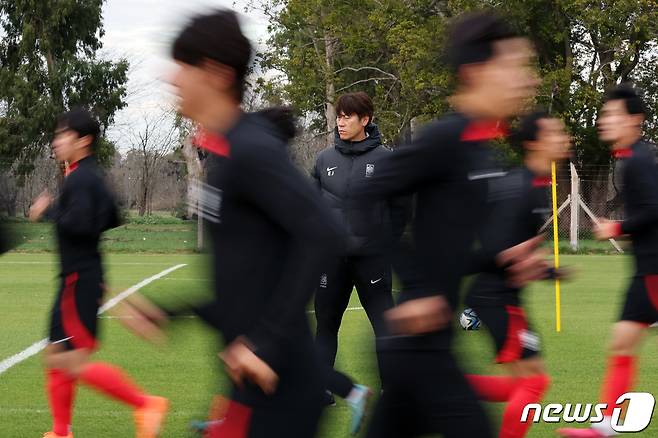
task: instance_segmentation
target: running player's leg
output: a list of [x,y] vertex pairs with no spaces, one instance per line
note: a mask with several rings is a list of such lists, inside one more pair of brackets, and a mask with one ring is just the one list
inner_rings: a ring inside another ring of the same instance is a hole
[[489,401],[507,402],[502,421],[500,434],[501,438],[525,437],[532,423],[519,421],[526,404],[539,403],[548,389],[550,381],[539,353],[539,337],[529,329],[522,307],[507,305],[509,306],[474,306],[475,311],[488,329],[494,340],[497,352],[497,362],[507,365],[508,376],[468,376],[469,381],[481,399]]
[[408,391],[413,387],[412,377],[407,371],[408,352],[391,350],[386,350],[381,352],[382,378],[387,380],[387,388],[381,394],[375,405],[369,422],[367,434],[367,438],[410,438],[416,436],[415,428],[417,423],[415,407]]
[[44,363],[46,370],[46,386],[53,422],[51,434],[57,437],[67,437],[72,431],[72,414],[76,385],[79,373],[96,345],[96,322],[90,323],[89,313],[97,312],[97,304],[96,309],[85,306],[80,307],[80,300],[76,291],[78,280],[78,273],[73,273],[62,277],[59,291],[51,312],[49,335],[49,343],[44,352]]
[[418,406],[420,431],[425,434],[438,433],[447,438],[471,436],[476,437],[494,437],[487,416],[476,395],[450,351],[446,350],[434,352],[418,352],[415,362],[420,365],[416,368],[416,382],[414,396],[414,402]]
[[486,438],[492,436],[488,419],[473,390],[449,351],[408,351],[383,352],[384,378],[387,382],[387,386],[376,407],[367,437],[370,438],[415,437],[438,433],[447,438],[469,436]]
[[51,345],[47,348],[45,361],[49,371],[48,386],[57,431],[52,431],[59,435],[66,421],[70,422],[74,387],[76,380],[110,397],[129,405],[134,409],[139,437],[156,437],[167,409],[167,400],[160,397],[149,396],[131,381],[125,372],[118,367],[102,362],[90,362],[90,356],[97,347],[97,313],[104,289],[102,275],[99,269],[70,273],[63,280],[62,289],[53,312],[50,337]]
[[66,350],[62,343],[52,343],[45,348],[44,361],[46,369],[46,389],[53,422],[51,432],[56,437],[68,437],[72,430],[72,414],[77,381],[76,373],[87,360],[90,352],[84,349],[72,350]]
[[612,410],[616,407],[616,400],[623,394],[632,390],[636,373],[636,367],[637,363],[636,354],[647,332],[647,327],[658,319],[658,291],[649,279],[654,276],[635,276],[630,285],[620,320],[613,326],[612,337],[609,347],[607,368],[601,389],[600,401],[607,404],[608,408],[604,412],[604,420],[589,429],[564,428],[558,431],[562,436],[571,437],[603,437],[615,435],[611,425]]

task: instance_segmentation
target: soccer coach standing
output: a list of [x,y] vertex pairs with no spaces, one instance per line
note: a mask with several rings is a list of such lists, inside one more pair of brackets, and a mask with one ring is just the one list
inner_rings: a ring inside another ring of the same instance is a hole
[[374,163],[383,156],[393,152],[382,145],[379,129],[373,122],[374,107],[371,98],[364,91],[341,95],[336,102],[337,123],[334,146],[326,148],[318,155],[313,171],[313,177],[335,216],[348,232],[345,253],[328,261],[319,280],[315,301],[315,309],[317,321],[317,343],[328,364],[333,366],[337,351],[339,328],[354,286],[376,335],[381,335],[383,328],[383,312],[393,305],[392,295],[391,264],[384,248],[394,233],[393,224],[402,223],[393,215],[405,215],[405,207],[403,202],[392,200],[373,202],[350,202],[350,189],[355,183],[372,177],[377,171]]

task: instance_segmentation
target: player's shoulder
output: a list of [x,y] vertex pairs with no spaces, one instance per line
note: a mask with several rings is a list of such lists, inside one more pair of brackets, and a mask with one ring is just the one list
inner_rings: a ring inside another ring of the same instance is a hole
[[640,141],[632,146],[632,154],[628,160],[625,167],[627,173],[632,173],[636,171],[645,171],[657,169],[658,148],[652,143],[644,141]]
[[287,156],[288,152],[287,150],[288,144],[275,125],[264,117],[255,113],[244,114],[238,124],[226,135],[231,147],[230,153],[232,158],[238,161],[256,159],[261,159],[266,157],[281,156]]
[[636,143],[632,148],[633,153],[631,158],[635,161],[644,161],[646,160],[651,161],[651,160],[655,161],[655,159],[658,154],[658,149],[656,145],[652,143],[643,140]]
[[424,127],[421,131],[421,135],[428,136],[428,135],[435,136],[440,136],[446,138],[454,137],[459,138],[467,125],[467,119],[458,113],[450,113],[440,118],[433,120]]
[[65,180],[71,185],[83,185],[96,183],[100,180],[102,180],[102,175],[94,157],[90,157],[77,164],[75,169],[71,171]]
[[412,143],[415,149],[425,151],[431,156],[440,159],[452,159],[465,148],[460,147],[460,139],[467,123],[466,119],[462,116],[456,113],[447,115],[431,122],[419,130],[419,134],[417,135]]

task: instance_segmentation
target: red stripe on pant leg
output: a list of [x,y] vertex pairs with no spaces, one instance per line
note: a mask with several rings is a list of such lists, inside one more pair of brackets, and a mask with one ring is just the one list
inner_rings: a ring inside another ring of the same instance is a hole
[[206,434],[207,438],[247,438],[252,415],[252,408],[234,401],[230,401],[226,414],[222,422],[210,428]]
[[524,312],[522,308],[514,306],[506,306],[506,311],[508,315],[507,336],[504,346],[498,354],[495,360],[499,363],[513,362],[519,360],[521,357],[522,348],[520,334],[527,329],[527,324]]
[[85,348],[94,349],[96,346],[96,340],[84,325],[80,319],[76,303],[77,284],[79,277],[77,271],[65,277],[65,285],[60,307],[63,327],[66,335],[71,337],[70,342],[76,348]]
[[648,275],[644,277],[645,285],[649,298],[653,305],[656,310],[658,310],[658,275]]

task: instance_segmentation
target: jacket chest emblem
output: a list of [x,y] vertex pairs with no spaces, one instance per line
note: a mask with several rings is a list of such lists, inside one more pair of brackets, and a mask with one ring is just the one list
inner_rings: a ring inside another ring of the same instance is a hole
[[375,168],[374,164],[369,163],[367,164],[366,165],[365,172],[365,176],[366,178],[371,177],[373,176]]
[[330,177],[335,175],[335,171],[338,167],[339,166],[334,166],[332,167],[327,167],[326,169],[327,173],[327,177],[328,175]]

